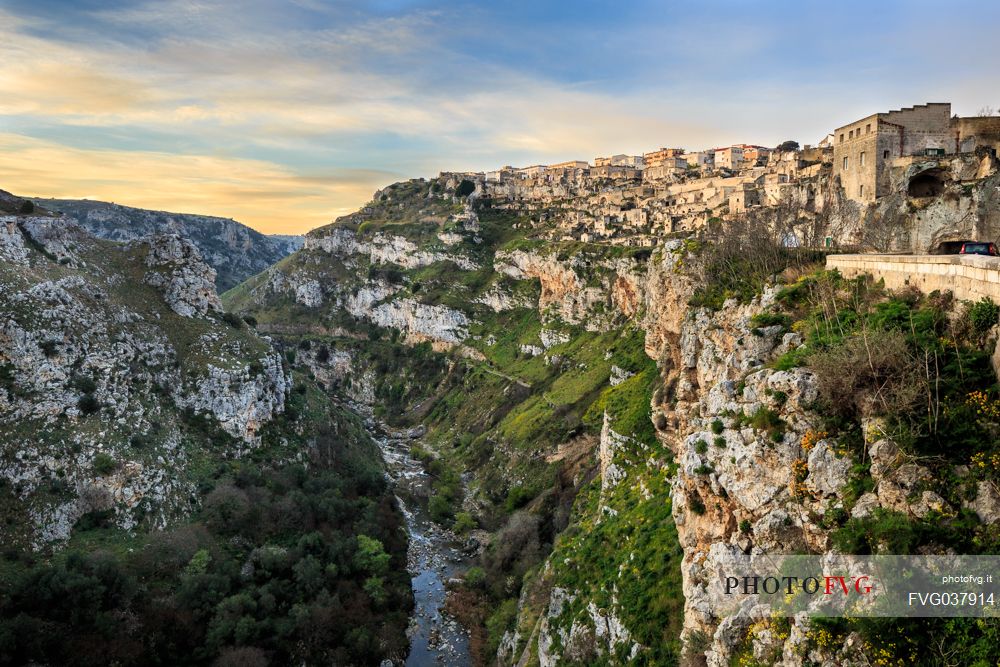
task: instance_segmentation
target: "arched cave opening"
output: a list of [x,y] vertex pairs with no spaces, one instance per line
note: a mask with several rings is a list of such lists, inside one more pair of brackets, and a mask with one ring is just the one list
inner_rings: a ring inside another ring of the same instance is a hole
[[944,190],[946,177],[941,169],[932,169],[916,175],[910,179],[907,189],[908,196],[918,198],[939,196]]

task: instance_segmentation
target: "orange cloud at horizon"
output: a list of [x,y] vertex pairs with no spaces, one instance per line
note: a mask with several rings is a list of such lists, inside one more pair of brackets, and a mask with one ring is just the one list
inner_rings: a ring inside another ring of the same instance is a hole
[[399,178],[383,171],[337,169],[328,174],[299,174],[284,166],[262,160],[142,151],[80,149],[15,134],[0,133],[0,188],[21,196],[103,200],[140,208],[232,218],[266,234],[299,234],[328,223],[336,217],[353,211],[369,200],[373,191]]

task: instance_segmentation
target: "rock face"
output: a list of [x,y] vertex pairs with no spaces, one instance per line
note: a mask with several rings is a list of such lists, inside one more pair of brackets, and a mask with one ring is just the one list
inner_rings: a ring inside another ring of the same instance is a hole
[[[215,314],[220,307],[214,288],[214,271],[200,260],[195,246],[173,235],[126,246],[96,239],[63,218],[20,216],[0,220],[0,342],[0,480],[16,493],[16,507],[23,519],[3,529],[5,542],[37,546],[67,538],[77,520],[89,512],[110,512],[116,525],[131,531],[139,526],[158,527],[190,511],[196,494],[188,468],[190,456],[208,443],[203,429],[214,429],[212,447],[235,456],[257,443],[260,429],[282,411],[290,382],[279,355],[251,331],[220,321]],[[191,431],[197,418],[205,421],[201,431]],[[145,282],[129,280],[125,276],[145,276]]]
[[[443,358],[454,386],[432,386],[406,406],[421,419],[429,414],[427,439],[438,437],[446,452],[461,443],[481,459],[468,474],[464,509],[495,508],[496,498],[516,498],[538,468],[557,472],[558,481],[529,507],[560,506],[558,520],[569,524],[520,592],[517,621],[503,637],[496,660],[502,665],[577,663],[652,659],[663,631],[649,632],[640,602],[660,582],[643,580],[644,590],[625,590],[649,571],[683,580],[683,638],[691,647],[707,639],[703,653],[709,665],[729,665],[746,648],[749,629],[765,620],[765,609],[749,605],[735,613],[718,609],[707,592],[709,577],[747,554],[830,552],[830,531],[818,516],[864,517],[886,509],[919,516],[956,511],[927,488],[928,469],[902,456],[894,442],[868,437],[873,488],[855,500],[857,459],[821,429],[825,419],[814,411],[819,394],[817,376],[807,368],[777,369],[777,357],[801,349],[804,335],[773,322],[778,290],[771,285],[747,304],[731,299],[715,310],[691,306],[700,255],[693,240],[659,238],[655,249],[595,244],[577,237],[545,236],[548,211],[519,205],[522,186],[481,188],[493,196],[492,209],[459,208],[446,191],[465,179],[451,174],[431,183],[421,181],[387,188],[360,212],[310,235],[303,251],[240,288],[239,303],[277,333],[331,337],[330,350],[298,349],[299,358],[323,383],[344,385],[351,398],[369,403],[413,391],[425,378],[402,377],[405,365],[366,361],[368,340],[386,344],[432,342],[434,349],[479,354],[469,366],[455,355]],[[749,644],[761,664],[798,664],[807,644],[805,619],[798,619],[786,635],[757,633]],[[967,505],[987,521],[996,518],[996,489],[984,486]],[[809,655],[817,663],[835,664],[857,647],[857,637],[846,637],[842,646]],[[562,184],[548,184],[545,203],[558,210],[559,198],[575,195]],[[403,347],[382,347],[399,359],[409,354]],[[657,570],[667,556],[675,558],[673,570]],[[425,345],[413,362],[423,371]],[[516,212],[504,218],[495,213],[503,205]],[[661,601],[677,594],[656,590]]]
[[281,358],[273,354],[265,356],[259,363],[259,368],[241,367],[234,369],[219,368],[211,365],[207,367],[207,375],[196,379],[173,396],[178,406],[192,409],[196,412],[211,415],[228,434],[252,443],[258,431],[284,409],[284,403],[290,388],[290,381],[282,367]]
[[156,236],[144,243],[149,246],[145,265],[150,268],[143,279],[146,283],[161,289],[167,302],[174,311],[185,317],[202,316],[211,311],[221,311],[222,307],[215,289],[215,270],[202,262],[194,243],[175,235]]
[[[394,264],[407,268],[416,268],[442,261],[451,261],[464,270],[473,270],[477,265],[470,259],[459,254],[440,252],[419,248],[416,244],[402,236],[392,236],[382,233],[377,233],[369,240],[359,239],[356,233],[346,228],[336,228],[325,234],[311,234],[306,237],[304,247],[309,250],[321,250],[328,253],[344,256],[355,255],[365,255],[373,264]],[[453,245],[457,242],[454,237],[463,238],[454,234],[445,245]]]
[[132,241],[164,235],[177,235],[190,241],[198,250],[204,261],[216,271],[216,284],[220,293],[267,268],[301,247],[304,238],[297,236],[266,236],[234,220],[216,217],[148,210],[89,200],[37,199],[36,204],[52,211],[59,211],[76,222],[82,229],[99,238],[120,241]]

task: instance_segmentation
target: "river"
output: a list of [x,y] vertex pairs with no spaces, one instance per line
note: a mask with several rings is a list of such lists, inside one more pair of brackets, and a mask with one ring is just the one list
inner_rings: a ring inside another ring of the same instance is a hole
[[410,653],[405,663],[407,667],[451,666],[465,667],[471,663],[468,634],[454,619],[443,612],[445,597],[445,582],[470,566],[467,557],[463,555],[454,534],[432,522],[421,499],[426,499],[431,480],[420,463],[410,455],[410,447],[417,441],[403,433],[396,433],[384,428],[369,417],[367,421],[370,432],[382,451],[389,475],[396,485],[396,495],[405,517],[409,538],[408,556],[415,606],[407,633],[411,643]]

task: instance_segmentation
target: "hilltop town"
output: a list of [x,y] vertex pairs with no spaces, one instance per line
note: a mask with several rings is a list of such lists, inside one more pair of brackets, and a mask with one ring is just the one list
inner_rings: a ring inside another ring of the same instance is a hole
[[[673,235],[685,235],[711,227],[712,223],[753,215],[780,212],[787,245],[833,246],[917,252],[947,251],[951,244],[979,233],[984,219],[951,209],[927,210],[946,192],[969,196],[971,186],[997,173],[997,150],[1000,146],[1000,116],[953,117],[950,103],[929,103],[896,110],[876,113],[834,129],[814,146],[787,141],[776,147],[742,144],[697,151],[665,147],[639,155],[618,155],[523,167],[507,166],[488,172],[444,172],[439,177],[452,188],[465,179],[476,185],[472,200],[488,200],[492,206],[532,211],[535,224],[548,228],[553,239],[649,247]],[[372,210],[367,208],[351,216],[360,222]]]

